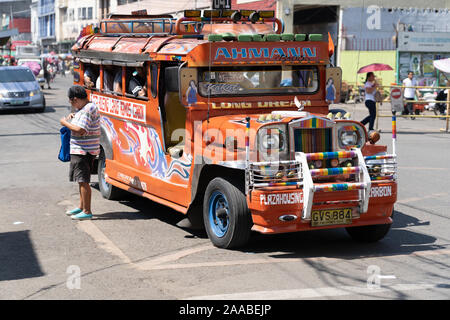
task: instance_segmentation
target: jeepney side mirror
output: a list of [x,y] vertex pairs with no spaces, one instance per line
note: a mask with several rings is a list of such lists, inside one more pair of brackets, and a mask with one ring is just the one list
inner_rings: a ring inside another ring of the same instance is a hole
[[178,92],[179,90],[178,74],[179,66],[175,66],[171,67],[167,67],[165,70],[165,81],[166,91],[171,92]]

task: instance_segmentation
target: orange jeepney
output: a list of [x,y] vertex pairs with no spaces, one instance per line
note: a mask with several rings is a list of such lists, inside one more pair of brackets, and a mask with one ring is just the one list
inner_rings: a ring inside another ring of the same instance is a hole
[[253,231],[269,234],[345,227],[354,240],[376,241],[384,237],[389,230],[394,206],[397,196],[397,175],[396,156],[387,152],[387,146],[376,144],[379,134],[369,134],[361,123],[342,111],[329,109],[330,104],[339,100],[341,70],[329,64],[334,46],[329,36],[324,40],[320,34],[283,34],[283,23],[270,11],[204,11],[201,17],[201,11],[186,11],[184,17],[175,19],[168,15],[154,16],[145,14],[114,15],[101,22],[99,31],[80,38],[72,48],[74,55],[74,83],[85,87],[101,113],[101,152],[98,161],[99,184],[102,195],[108,199],[118,198],[123,190],[143,196],[182,212],[194,224],[203,224],[213,245],[229,248],[245,245]]

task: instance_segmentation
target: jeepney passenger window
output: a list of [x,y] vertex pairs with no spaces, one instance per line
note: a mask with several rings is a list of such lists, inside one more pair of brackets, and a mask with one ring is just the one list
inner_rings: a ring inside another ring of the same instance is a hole
[[[113,90],[113,84],[114,80],[115,72],[113,67],[108,65],[103,65],[103,90],[107,92],[112,92]],[[96,87],[100,89],[100,75],[97,79],[97,83]]]
[[122,94],[122,67],[113,67],[113,89],[114,93],[118,94]]
[[129,80],[127,83],[126,93],[135,97],[146,97],[147,95],[147,78],[146,69],[143,67],[137,67],[135,68],[127,69],[127,74],[130,73]]
[[90,89],[95,88],[99,89],[99,87],[96,87],[96,82],[99,77],[99,66],[92,64],[84,64],[84,86]]

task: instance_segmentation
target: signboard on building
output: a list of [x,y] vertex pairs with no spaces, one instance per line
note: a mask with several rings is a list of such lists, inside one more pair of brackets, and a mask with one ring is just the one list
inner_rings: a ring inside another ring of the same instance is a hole
[[450,33],[433,33],[411,32],[399,32],[398,43],[398,51],[415,52],[450,52]]

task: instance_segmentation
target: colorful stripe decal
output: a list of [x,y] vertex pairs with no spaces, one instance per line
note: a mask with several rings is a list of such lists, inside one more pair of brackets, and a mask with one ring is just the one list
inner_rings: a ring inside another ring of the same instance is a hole
[[353,158],[357,157],[357,153],[353,151],[340,151],[338,152],[328,152],[314,153],[306,154],[306,156],[308,161],[317,160],[329,159],[338,158],[338,159],[345,158]]
[[383,155],[379,156],[373,155],[375,156],[366,156],[365,158],[366,162],[368,160],[378,160],[389,159],[393,159],[394,157],[394,155]]
[[254,184],[255,187],[269,187],[286,186],[295,186],[302,185],[302,182],[294,181],[290,181],[292,182],[278,182],[276,183],[272,182],[266,183],[262,183]]
[[394,116],[396,115],[392,116],[392,138],[395,139],[396,139],[396,116]]
[[371,177],[371,180],[394,180],[394,176],[393,175],[389,175],[387,176],[383,176]]
[[364,189],[365,186],[364,183],[343,183],[339,184],[331,184],[315,185],[314,187],[314,191],[317,192],[323,192],[344,191],[348,191]]
[[345,126],[341,128],[345,131],[357,131],[359,130],[355,127],[357,126],[352,126],[353,125],[349,126]]
[[328,120],[322,119],[323,118],[311,117],[313,118],[306,119],[302,121],[299,122],[299,127],[304,129],[307,128],[313,129],[320,128],[326,128]]
[[245,146],[248,147],[249,147],[249,135],[250,125],[250,121],[247,121],[246,125],[245,136]]
[[321,129],[310,129],[306,130],[300,129],[295,129],[294,131],[295,151],[298,152],[310,153],[319,152],[326,152],[332,150],[332,140],[331,136],[332,134],[330,128],[325,128]]
[[311,176],[326,176],[344,174],[353,174],[358,173],[361,171],[361,167],[338,167],[334,168],[316,169],[314,169],[310,170]]

